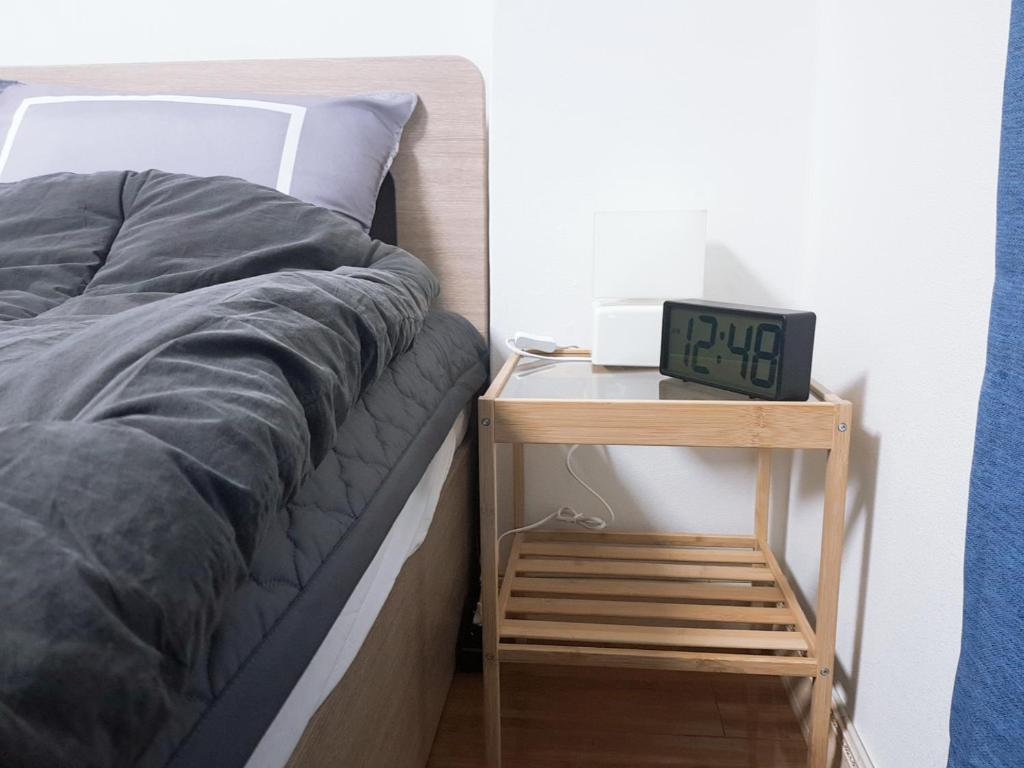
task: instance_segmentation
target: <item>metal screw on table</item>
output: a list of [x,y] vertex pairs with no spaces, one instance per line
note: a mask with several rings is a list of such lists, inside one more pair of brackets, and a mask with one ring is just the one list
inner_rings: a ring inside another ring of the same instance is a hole
[[828,677],[830,674],[830,668],[825,667],[820,670],[820,675],[823,677]]
[[838,426],[838,431],[841,432],[846,432],[849,426],[845,423],[840,423]]
[[492,421],[488,418],[483,418],[481,421],[482,426],[486,426],[484,427],[490,426],[491,422]]

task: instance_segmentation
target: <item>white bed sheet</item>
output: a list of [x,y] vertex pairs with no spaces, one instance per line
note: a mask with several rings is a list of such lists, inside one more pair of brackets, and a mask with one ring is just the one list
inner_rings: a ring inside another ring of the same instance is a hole
[[467,407],[458,417],[395,521],[377,553],[301,677],[247,762],[245,768],[283,768],[297,745],[308,723],[319,707],[345,674],[357,654],[391,591],[405,562],[422,544],[431,525],[439,498],[456,450],[466,433],[469,415]]

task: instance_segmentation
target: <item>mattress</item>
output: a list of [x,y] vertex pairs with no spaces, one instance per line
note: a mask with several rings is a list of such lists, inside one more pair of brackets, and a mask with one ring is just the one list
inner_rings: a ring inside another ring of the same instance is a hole
[[426,536],[435,517],[436,508],[457,448],[466,434],[470,409],[468,405],[458,416],[443,443],[409,497],[369,566],[283,706],[246,764],[246,768],[281,768],[286,765],[313,715],[342,678],[355,658],[390,594],[405,563],[419,548]]
[[332,451],[264,534],[254,556],[251,576],[236,592],[214,636],[209,655],[194,667],[188,686],[174,706],[175,717],[168,721],[137,765],[142,766],[243,768],[273,723],[308,669],[372,564],[410,498],[447,439],[452,440],[452,425],[486,380],[486,351],[481,337],[464,318],[448,313],[431,311],[411,350],[399,356],[364,394],[342,426]]

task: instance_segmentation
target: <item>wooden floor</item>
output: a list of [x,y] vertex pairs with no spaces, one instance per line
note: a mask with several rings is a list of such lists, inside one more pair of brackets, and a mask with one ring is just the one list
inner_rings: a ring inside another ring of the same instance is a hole
[[[503,725],[503,768],[574,768],[578,766],[641,768],[652,766],[667,768],[803,768],[806,759],[803,737],[779,678],[736,675],[506,664],[502,671]],[[428,768],[479,768],[483,765],[482,676],[460,673],[454,679],[431,754]]]

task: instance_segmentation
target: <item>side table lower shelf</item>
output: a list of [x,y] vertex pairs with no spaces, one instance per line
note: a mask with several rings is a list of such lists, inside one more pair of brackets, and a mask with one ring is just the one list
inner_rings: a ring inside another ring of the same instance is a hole
[[761,548],[754,537],[641,534],[525,532],[515,536],[498,600],[499,634],[498,656],[501,661],[696,670],[807,677],[816,675],[815,636],[772,552]]

